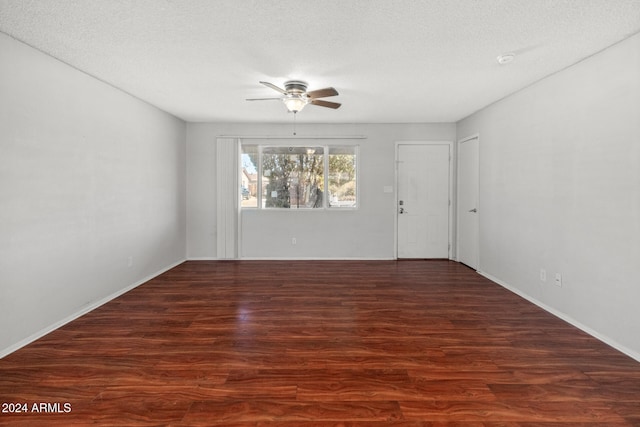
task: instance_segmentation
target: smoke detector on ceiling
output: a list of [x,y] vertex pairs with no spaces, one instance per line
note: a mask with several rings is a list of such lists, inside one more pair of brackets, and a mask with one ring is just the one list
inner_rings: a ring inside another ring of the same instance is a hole
[[515,58],[515,54],[513,53],[506,53],[497,57],[497,61],[500,65],[504,65],[509,63],[513,61]]

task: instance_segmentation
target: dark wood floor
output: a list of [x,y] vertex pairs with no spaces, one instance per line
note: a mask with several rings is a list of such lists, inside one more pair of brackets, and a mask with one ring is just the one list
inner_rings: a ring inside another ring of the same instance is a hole
[[[640,364],[529,303],[457,263],[445,261],[312,261],[288,262],[231,261],[225,262],[187,262],[16,352],[0,360],[0,402],[28,404],[29,414],[0,414],[1,425],[55,425],[296,426],[563,426],[567,425],[640,426]],[[35,407],[57,412],[32,412]]]

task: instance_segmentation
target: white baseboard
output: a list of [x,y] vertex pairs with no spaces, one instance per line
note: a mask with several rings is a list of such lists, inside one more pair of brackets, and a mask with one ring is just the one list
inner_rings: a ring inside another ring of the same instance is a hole
[[639,353],[628,348],[614,340],[588,327],[570,316],[547,305],[516,288],[482,271],[478,271],[479,274],[534,304],[553,315],[561,319],[588,334],[610,346],[632,358],[640,362],[640,353]]
[[99,300],[93,302],[83,307],[79,310],[72,314],[48,326],[20,341],[4,349],[0,350],[0,359],[31,343],[70,322],[97,308],[127,292],[145,283],[171,269],[183,263],[185,260],[183,259],[126,287],[115,292]]
[[354,257],[244,257],[238,259],[240,260],[275,261],[386,261],[395,260],[395,258],[376,258]]
[[244,257],[231,259],[200,257],[195,257],[193,258],[188,258],[187,261],[245,261],[243,260],[252,261],[305,261],[316,260],[320,261],[325,260],[350,261],[384,261],[395,260],[395,258],[377,258],[355,257]]

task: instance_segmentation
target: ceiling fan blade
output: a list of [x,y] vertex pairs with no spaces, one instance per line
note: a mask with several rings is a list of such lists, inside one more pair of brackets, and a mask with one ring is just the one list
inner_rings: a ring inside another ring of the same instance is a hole
[[280,88],[279,87],[268,82],[261,81],[258,83],[260,83],[277,91],[283,94],[287,94],[287,93],[284,89]]
[[307,92],[307,96],[312,99],[317,98],[321,98],[340,95],[339,94],[336,89],[332,87],[327,87],[329,88],[320,89]]
[[253,101],[270,100],[281,100],[284,98],[280,97],[274,97],[272,98],[250,98],[245,100],[248,101]]
[[316,99],[313,99],[308,102],[311,104],[324,107],[335,109],[339,108],[342,104],[323,100]]

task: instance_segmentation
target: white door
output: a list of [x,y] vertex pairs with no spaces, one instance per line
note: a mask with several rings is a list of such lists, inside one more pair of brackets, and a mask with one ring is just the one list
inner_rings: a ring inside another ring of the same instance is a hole
[[397,258],[449,258],[449,242],[450,144],[399,144],[397,154],[397,192],[398,196],[397,217]]
[[458,187],[457,210],[458,225],[457,230],[457,260],[475,269],[479,268],[479,146],[479,142],[477,137],[459,141],[458,152]]

